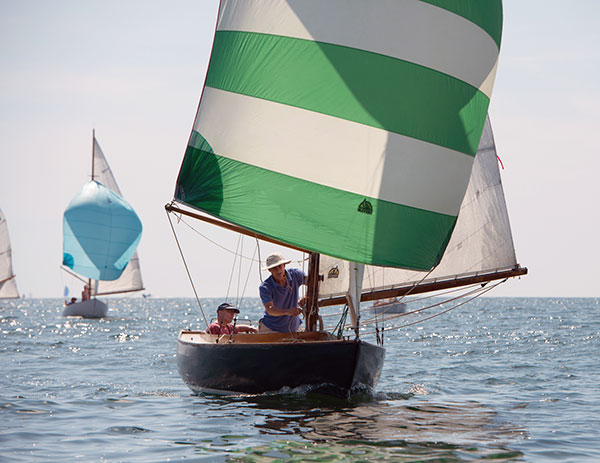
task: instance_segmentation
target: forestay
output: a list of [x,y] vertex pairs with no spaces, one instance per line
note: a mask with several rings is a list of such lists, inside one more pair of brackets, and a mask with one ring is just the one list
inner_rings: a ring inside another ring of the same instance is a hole
[[[490,122],[488,117],[481,139],[467,191],[461,207],[456,227],[439,266],[431,273],[370,266],[365,267],[363,282],[363,292],[374,291],[456,277],[513,269],[517,264],[512,235],[498,165],[497,154]],[[349,285],[349,262],[322,255],[320,261],[320,274],[325,276],[319,287],[321,298],[344,295]]]
[[438,264],[455,226],[484,124],[496,68],[501,35],[502,11],[501,0],[449,2],[412,0],[367,2],[362,0],[222,0],[214,43],[201,101],[176,186],[175,199],[190,206],[294,246],[348,260],[370,264],[428,270]]
[[0,298],[18,298],[19,294],[17,289],[15,277],[12,266],[12,254],[10,241],[6,219],[1,210],[0,211]]

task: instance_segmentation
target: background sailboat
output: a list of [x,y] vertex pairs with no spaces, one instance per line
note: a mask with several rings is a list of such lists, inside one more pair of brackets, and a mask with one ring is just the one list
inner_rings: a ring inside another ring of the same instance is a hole
[[[428,2],[416,1],[373,3],[358,1],[311,2],[290,0],[236,2],[224,0],[220,7],[211,59],[196,119],[176,184],[175,201],[219,219],[213,219],[169,203],[168,210],[307,252],[310,256],[305,320],[307,336],[260,338],[255,335],[240,335],[224,344],[200,332],[183,331],[178,341],[178,367],[185,382],[194,390],[206,388],[255,392],[278,384],[292,386],[324,379],[346,390],[359,382],[373,387],[381,370],[383,349],[360,340],[360,301],[402,295],[453,275],[474,278],[470,283],[518,275],[508,221],[498,203],[496,210],[474,210],[464,194],[470,182],[476,197],[488,195],[489,170],[478,166],[480,144],[496,70],[502,27],[501,1]],[[340,326],[348,312],[355,337],[353,350],[340,348],[344,330],[334,335],[319,332],[320,308],[332,304],[347,304]],[[250,359],[255,366],[264,358],[277,365],[277,371],[239,372],[239,366]],[[508,251],[492,256],[508,230]],[[285,342],[302,340],[293,357]],[[236,370],[227,371],[217,363],[227,358]],[[356,369],[341,371],[338,366],[350,360]],[[285,356],[287,364],[274,361]]]
[[81,275],[88,277],[87,281],[79,277],[90,289],[90,300],[67,305],[63,312],[64,316],[76,315],[86,317],[96,318],[105,316],[107,312],[107,305],[95,297],[99,295],[117,294],[143,290],[143,286],[139,261],[136,249],[141,237],[142,225],[133,208],[123,199],[113,174],[97,141],[93,134],[92,165],[92,179],[72,201],[64,214],[63,265],[69,273],[76,276]]
[[0,299],[9,298],[18,298],[19,296],[14,273],[12,267],[12,254],[7,223],[4,215],[0,209]]

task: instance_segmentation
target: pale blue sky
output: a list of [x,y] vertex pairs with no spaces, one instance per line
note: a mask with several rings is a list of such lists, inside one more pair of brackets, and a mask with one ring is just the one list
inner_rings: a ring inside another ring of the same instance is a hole
[[[189,296],[193,295],[162,206],[170,200],[199,99],[211,47],[218,0],[183,1],[107,0],[101,2],[0,0],[0,206],[8,221],[19,291],[34,297],[62,297],[63,286],[70,283],[59,269],[62,256],[62,212],[72,197],[89,178],[93,127],[126,199],[135,207],[145,227],[139,250],[145,286],[154,296]],[[505,0],[503,40],[498,73],[490,110],[499,155],[504,164],[503,179],[519,262],[531,269],[528,276],[499,287],[490,295],[525,296],[600,296],[597,236],[600,223],[597,132],[600,125],[598,110],[600,3],[594,0],[552,1],[544,0]],[[200,296],[220,296],[226,293],[233,262],[231,255],[180,226],[181,238]],[[235,248],[238,238],[203,225],[193,224],[204,234],[228,248]],[[251,271],[246,295],[256,297],[257,269]],[[245,243],[245,253],[252,255],[251,243]]]

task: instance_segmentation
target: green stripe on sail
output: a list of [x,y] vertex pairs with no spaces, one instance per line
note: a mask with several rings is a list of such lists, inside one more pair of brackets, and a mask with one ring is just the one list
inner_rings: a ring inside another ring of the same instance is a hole
[[420,0],[452,12],[476,24],[488,33],[500,49],[502,31],[503,11],[501,0]]
[[488,97],[467,83],[442,73],[405,61],[378,54],[340,46],[286,37],[234,31],[220,31],[216,34],[206,82],[207,86],[321,113],[386,130],[428,142],[474,156],[478,146],[489,103]]
[[439,262],[455,225],[456,217],[434,213],[350,193],[299,179],[215,155],[207,142],[199,134],[194,133],[184,159],[177,183],[176,198],[182,202],[228,221],[295,246],[348,260],[384,266],[398,266],[427,271]]

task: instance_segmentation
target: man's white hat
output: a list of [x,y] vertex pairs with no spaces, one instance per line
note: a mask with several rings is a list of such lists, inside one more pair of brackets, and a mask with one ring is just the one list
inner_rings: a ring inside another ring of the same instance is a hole
[[271,253],[266,259],[265,265],[262,269],[263,271],[271,268],[276,267],[282,264],[288,264],[292,261],[290,260],[286,260],[281,253]]

